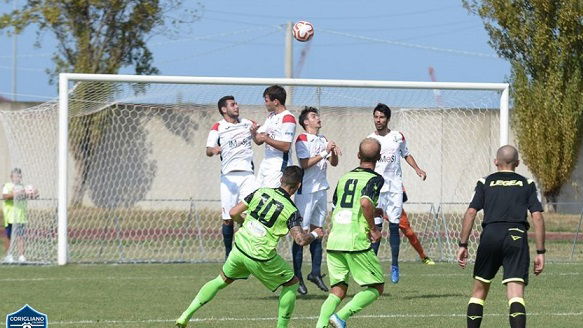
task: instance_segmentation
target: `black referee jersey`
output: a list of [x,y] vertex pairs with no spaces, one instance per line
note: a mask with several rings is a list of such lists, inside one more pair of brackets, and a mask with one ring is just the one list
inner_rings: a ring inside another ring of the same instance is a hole
[[529,228],[527,217],[527,210],[531,212],[542,212],[543,208],[539,200],[535,183],[531,180],[524,177],[512,171],[499,171],[484,178],[478,180],[475,190],[474,195],[469,207],[478,210],[484,209],[484,218],[482,224],[482,228],[492,223],[517,223],[524,224],[527,229]]

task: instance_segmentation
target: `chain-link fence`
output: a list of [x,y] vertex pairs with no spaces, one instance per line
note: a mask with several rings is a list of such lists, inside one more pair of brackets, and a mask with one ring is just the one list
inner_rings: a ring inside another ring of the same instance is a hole
[[[220,202],[215,199],[145,199],[132,208],[70,208],[69,213],[69,261],[75,263],[114,263],[219,262],[224,260],[225,254],[221,226]],[[438,204],[409,202],[404,205],[410,226],[420,242],[425,254],[437,261],[454,261],[464,213],[468,205],[461,203],[444,203]],[[56,200],[52,199],[28,200],[26,223],[13,226],[11,245],[4,259],[4,263],[18,263],[21,254],[25,259],[24,263],[53,263],[56,256]],[[545,205],[549,210],[545,212],[547,261],[583,261],[582,233],[583,203],[554,203]],[[400,261],[419,261],[421,256],[411,245],[403,230],[401,230]],[[480,211],[469,239],[470,260],[474,258],[481,231],[482,216]],[[385,223],[379,256],[383,260],[390,260],[391,253],[388,241],[388,229]],[[291,260],[291,236],[281,239],[278,249],[280,255]],[[534,252],[534,232],[532,228],[529,234],[532,252]],[[307,262],[311,254],[307,251],[303,253]]]

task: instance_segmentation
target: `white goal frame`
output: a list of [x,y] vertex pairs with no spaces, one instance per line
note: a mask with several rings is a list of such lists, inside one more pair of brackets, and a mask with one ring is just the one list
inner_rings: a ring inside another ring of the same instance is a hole
[[356,80],[301,79],[275,78],[251,78],[217,77],[160,76],[128,75],[61,73],[59,77],[59,97],[58,168],[58,244],[57,261],[58,265],[66,265],[68,258],[68,238],[67,234],[68,220],[67,204],[68,194],[67,190],[68,180],[68,130],[69,114],[68,110],[69,100],[69,82],[87,81],[100,82],[125,82],[171,84],[253,85],[271,85],[276,84],[290,86],[311,86],[359,88],[430,89],[500,91],[500,145],[508,144],[509,128],[509,84],[503,83],[436,82],[390,81]]

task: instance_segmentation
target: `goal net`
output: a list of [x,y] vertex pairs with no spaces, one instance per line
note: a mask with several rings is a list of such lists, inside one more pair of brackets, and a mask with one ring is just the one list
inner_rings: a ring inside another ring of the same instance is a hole
[[[263,124],[266,115],[262,94],[267,85],[279,84],[288,89],[288,109],[297,116],[305,105],[320,108],[322,123],[321,133],[338,144],[343,152],[339,165],[328,169],[329,199],[340,176],[358,166],[357,151],[359,142],[374,130],[371,110],[380,102],[390,105],[392,112],[389,128],[402,131],[417,162],[428,174],[427,181],[421,181],[406,162],[402,161],[404,180],[409,200],[404,206],[412,225],[428,255],[439,260],[452,261],[455,252],[463,214],[471,197],[476,180],[494,170],[492,159],[505,134],[507,118],[500,117],[501,97],[505,84],[469,84],[312,80],[111,76],[74,74],[66,76],[63,104],[67,104],[68,130],[66,143],[59,144],[59,103],[51,102],[18,112],[0,112],[0,116],[9,144],[11,165],[22,168],[24,180],[40,189],[40,200],[28,200],[27,222],[21,234],[13,240],[13,255],[19,253],[17,239],[22,239],[22,250],[28,262],[53,263],[58,259],[58,224],[66,233],[66,243],[60,244],[59,263],[190,262],[222,261],[224,257],[221,224],[219,188],[220,159],[205,156],[206,139],[211,126],[221,119],[216,105],[219,97],[232,94],[240,105],[241,116]],[[401,254],[402,260],[415,260],[417,256],[403,236]],[[288,237],[280,243],[279,254],[290,259],[290,241]],[[385,230],[379,257],[389,259],[390,253]],[[64,175],[57,156],[59,150],[66,150],[67,170]],[[265,147],[253,145],[256,168],[263,156]],[[478,221],[470,245],[472,254],[480,230]],[[61,202],[60,221],[57,208],[64,189],[68,196]],[[59,191],[58,184],[64,182],[67,186]],[[303,131],[298,123],[296,135]],[[298,163],[293,149],[293,162]]]

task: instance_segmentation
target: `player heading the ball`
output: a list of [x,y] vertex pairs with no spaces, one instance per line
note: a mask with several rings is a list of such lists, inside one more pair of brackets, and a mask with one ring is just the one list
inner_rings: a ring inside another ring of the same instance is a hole
[[263,95],[266,108],[269,113],[265,123],[261,126],[253,125],[251,132],[253,139],[257,145],[265,144],[265,155],[260,167],[257,177],[258,184],[262,187],[279,187],[283,169],[292,164],[291,158],[292,154],[291,146],[295,136],[296,120],[292,113],[286,109],[285,105],[286,99],[286,92],[282,86],[274,85],[265,89]]
[[222,231],[225,248],[225,259],[229,254],[232,248],[234,228],[229,212],[234,206],[246,196],[257,189],[253,168],[253,154],[251,142],[252,138],[250,130],[254,122],[240,117],[240,107],[233,96],[228,95],[219,99],[217,106],[223,119],[213,125],[208,135],[206,151],[207,156],[219,155],[221,160],[220,194],[221,198],[221,210],[223,222]]

